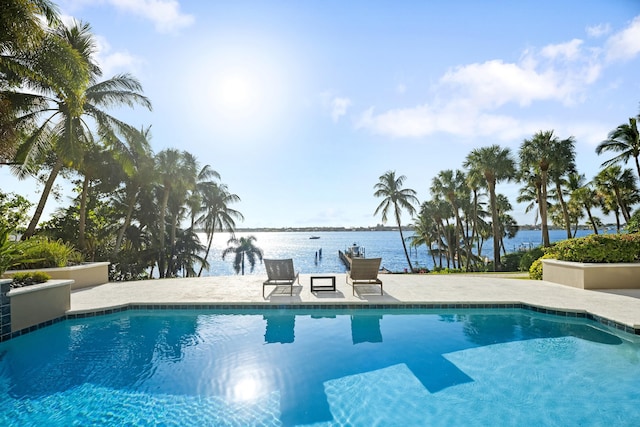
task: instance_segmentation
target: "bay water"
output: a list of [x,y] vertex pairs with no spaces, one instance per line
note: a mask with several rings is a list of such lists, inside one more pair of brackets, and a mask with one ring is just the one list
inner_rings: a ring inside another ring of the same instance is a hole
[[[306,232],[291,232],[283,231],[273,232],[261,231],[259,232],[237,232],[235,238],[251,236],[256,238],[254,245],[262,250],[264,258],[270,259],[293,258],[295,269],[302,274],[319,274],[342,273],[346,270],[338,255],[338,251],[343,251],[354,244],[364,248],[366,258],[382,258],[382,267],[392,272],[401,272],[408,268],[399,231],[340,231]],[[207,259],[210,265],[209,270],[203,271],[203,276],[235,275],[233,264],[235,254],[231,253],[222,260],[222,253],[228,246],[229,234],[219,233],[214,236],[213,244]],[[541,230],[520,230],[515,238],[505,240],[506,252],[515,252],[522,249],[529,249],[542,245]],[[413,268],[425,267],[431,270],[434,266],[431,256],[425,246],[411,249],[407,243]],[[247,260],[245,263],[245,274],[265,275],[264,265],[258,259],[253,271]],[[482,257],[493,258],[493,244],[491,239],[483,244]],[[550,230],[550,238],[552,242],[566,239],[566,232],[562,230]],[[592,234],[592,230],[578,230],[576,238]],[[206,234],[198,233],[201,242],[206,242]],[[412,232],[404,232],[405,238],[411,236]]]

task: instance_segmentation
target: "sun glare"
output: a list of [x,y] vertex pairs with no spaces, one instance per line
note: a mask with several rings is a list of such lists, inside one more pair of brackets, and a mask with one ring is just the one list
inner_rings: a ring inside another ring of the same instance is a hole
[[220,77],[219,81],[216,82],[213,95],[214,97],[213,101],[221,111],[229,110],[235,114],[239,113],[241,114],[246,113],[252,109],[258,101],[259,89],[255,87],[250,77],[239,72],[231,72]]
[[236,401],[246,401],[253,400],[257,398],[259,394],[259,384],[256,380],[248,378],[244,378],[236,383],[233,389],[233,396]]
[[190,69],[189,97],[185,99],[192,114],[193,119],[219,138],[229,140],[256,141],[281,129],[289,111],[292,91],[295,86],[295,79],[291,77],[291,68],[285,54],[270,44],[263,48],[235,44],[214,50],[209,54],[200,56]]

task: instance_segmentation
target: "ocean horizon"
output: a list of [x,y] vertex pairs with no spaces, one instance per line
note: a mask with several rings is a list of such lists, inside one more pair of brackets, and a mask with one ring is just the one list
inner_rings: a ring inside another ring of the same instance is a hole
[[[346,269],[338,255],[338,251],[342,251],[354,244],[364,248],[366,258],[382,257],[382,267],[393,272],[404,272],[408,267],[399,231],[324,231],[239,231],[235,233],[237,238],[251,235],[256,238],[254,245],[263,251],[263,257],[269,259],[293,258],[295,269],[302,274],[328,274],[345,273]],[[229,254],[223,261],[222,254],[231,235],[223,233],[217,233],[214,238],[210,253],[207,259],[211,267],[203,272],[203,276],[236,275],[233,266],[234,254]],[[514,239],[505,239],[505,247],[508,254],[523,249],[529,249],[542,245],[541,230],[520,230]],[[432,258],[425,246],[414,248],[408,247],[413,268],[434,268]],[[245,268],[245,275],[266,275],[263,263],[258,262],[253,271],[247,261]],[[490,238],[483,244],[482,255],[491,259],[493,255],[493,244]],[[550,238],[552,242],[566,239],[566,230],[550,230]],[[578,230],[576,237],[592,234],[592,230]],[[202,243],[206,242],[206,234],[197,233]],[[412,232],[403,230],[405,238],[411,236]]]

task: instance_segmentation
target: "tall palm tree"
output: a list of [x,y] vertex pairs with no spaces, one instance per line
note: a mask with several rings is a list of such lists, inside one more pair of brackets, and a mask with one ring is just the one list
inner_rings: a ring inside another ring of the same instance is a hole
[[639,197],[636,183],[636,179],[631,169],[623,169],[619,166],[615,165],[611,165],[600,171],[594,179],[596,186],[604,193],[612,194],[616,204],[619,208],[626,223],[629,222],[631,215],[631,206],[638,202]]
[[515,164],[511,156],[511,151],[507,148],[503,148],[498,145],[492,145],[492,146],[475,149],[466,157],[463,166],[471,171],[471,173],[483,175],[489,192],[492,221],[494,270],[501,271],[500,256],[500,243],[501,239],[500,228],[500,223],[496,191],[496,184],[501,181],[510,181],[515,175]]
[[220,180],[220,174],[207,164],[202,167],[198,173],[196,179],[195,187],[192,189],[185,202],[189,210],[190,214],[191,228],[194,228],[198,217],[204,210],[202,193],[205,191],[205,188],[211,185],[217,185],[212,179]]
[[222,258],[225,259],[226,255],[232,253],[235,255],[233,265],[235,272],[244,275],[245,271],[245,259],[249,261],[252,273],[256,265],[257,259],[261,262],[263,258],[263,254],[262,250],[254,245],[257,240],[255,236],[251,235],[247,237],[241,237],[238,239],[234,237],[230,238],[227,243],[228,247],[222,252]]
[[[435,233],[434,237],[438,247],[437,251],[439,260],[438,264],[439,268],[443,268],[442,257],[444,253],[448,268],[451,260],[446,250],[449,246],[445,244],[446,238],[446,234],[445,230],[448,225],[448,218],[452,217],[451,205],[442,199],[433,199],[422,203],[419,216],[424,217],[430,217],[433,221],[435,225]],[[431,251],[434,251],[432,247]]]
[[143,188],[150,188],[155,179],[154,161],[152,151],[149,142],[151,136],[149,127],[140,129],[140,132],[132,137],[127,138],[128,150],[127,160],[119,163],[122,170],[122,187],[115,195],[115,200],[120,201],[119,205],[123,210],[124,215],[123,222],[119,228],[112,254],[114,257],[120,249],[127,229],[130,225],[133,218],[134,211],[138,202],[138,198]]
[[415,215],[415,205],[419,205],[415,190],[407,188],[402,188],[406,177],[403,175],[396,177],[395,171],[388,171],[379,177],[379,181],[374,187],[375,191],[374,196],[383,199],[376,209],[374,215],[382,214],[382,224],[387,222],[389,212],[391,209],[398,226],[403,247],[410,272],[414,272],[407,249],[402,230],[401,217],[402,211],[406,210],[411,216]]
[[520,165],[521,169],[531,171],[531,175],[540,175],[540,199],[538,205],[541,223],[543,244],[545,247],[550,246],[549,232],[548,227],[548,208],[547,210],[548,193],[547,188],[549,180],[549,170],[552,166],[555,154],[559,149],[559,139],[553,135],[553,131],[539,131],[530,139],[525,139],[519,150]]
[[126,137],[135,133],[136,129],[106,113],[103,108],[107,107],[132,106],[138,104],[151,109],[151,102],[141,94],[142,89],[140,83],[134,78],[125,74],[97,83],[96,79],[101,76],[101,71],[92,58],[95,48],[95,43],[88,24],[76,23],[69,28],[61,27],[56,32],[58,37],[66,42],[82,57],[90,76],[79,97],[68,96],[57,91],[55,87],[42,87],[39,93],[22,95],[29,100],[16,119],[16,125],[20,126],[31,123],[38,118],[42,118],[40,125],[34,129],[18,149],[16,160],[22,165],[20,172],[24,174],[33,172],[46,156],[53,156],[53,165],[32,219],[22,238],[28,238],[34,233],[55,180],[61,170],[65,167],[78,167],[82,162],[86,147],[95,144],[93,136],[88,120],[93,121],[102,141],[107,147],[115,149],[125,145],[120,139],[118,134]]
[[[196,224],[202,225],[207,236],[207,244],[204,259],[207,259],[209,254],[215,232],[227,231],[233,233],[236,227],[235,220],[243,220],[244,218],[240,212],[229,207],[229,205],[241,201],[238,196],[229,192],[227,186],[223,184],[217,184],[213,182],[208,182],[200,187],[202,198],[204,214],[196,221]],[[203,266],[198,273],[198,277],[202,275]]]
[[606,167],[615,164],[626,164],[629,159],[633,157],[635,163],[638,176],[640,179],[640,136],[637,125],[637,121],[640,117],[640,116],[629,118],[629,123],[620,125],[608,134],[608,138],[600,143],[596,148],[596,153],[599,155],[606,151],[610,151],[619,153],[618,155],[602,163],[602,167]]
[[[457,243],[462,237],[468,254],[470,250],[469,239],[463,228],[460,212],[461,205],[469,198],[469,190],[464,172],[457,170],[445,170],[440,172],[432,181],[431,192],[436,198],[441,197],[451,205],[455,220],[455,234],[454,239]],[[452,260],[457,259],[454,254],[450,253]],[[461,261],[461,257],[457,257],[458,261]],[[452,245],[449,250],[453,250]]]
[[[187,191],[182,192],[188,185],[188,181],[193,175],[191,171],[194,165],[189,165],[183,151],[172,149],[165,149],[158,153],[155,158],[155,168],[158,175],[160,196],[159,197],[160,203],[159,208],[158,231],[158,265],[160,278],[165,277],[166,272],[166,268],[171,267],[166,262],[165,242],[167,241],[166,230],[166,215],[168,210],[170,195],[179,193],[185,196]],[[171,222],[169,242],[172,247],[175,241],[174,234],[176,229],[173,224],[177,224],[178,212],[174,209]],[[180,205],[176,203],[173,204],[179,209]]]
[[[27,95],[32,91],[54,88],[57,92],[78,100],[80,89],[88,79],[88,71],[79,54],[44,25],[43,18],[49,26],[57,27],[61,24],[57,7],[53,2],[46,0],[3,0],[0,10],[0,158],[0,164],[13,164],[15,153],[21,134],[30,128],[24,124],[16,126],[15,119],[31,98]],[[28,125],[37,125],[35,120]]]
[[428,251],[432,258],[433,265],[436,265],[436,261],[435,254],[432,247],[438,238],[437,225],[433,217],[429,212],[429,205],[423,202],[419,213],[413,224],[414,230],[414,234],[409,239],[411,245],[417,248],[422,245],[426,246]]
[[564,224],[568,239],[572,237],[571,222],[568,208],[564,198],[564,194],[566,185],[566,177],[570,174],[576,172],[575,155],[575,140],[572,136],[557,143],[554,157],[549,172],[549,176],[551,180],[555,185],[555,195],[560,205]]

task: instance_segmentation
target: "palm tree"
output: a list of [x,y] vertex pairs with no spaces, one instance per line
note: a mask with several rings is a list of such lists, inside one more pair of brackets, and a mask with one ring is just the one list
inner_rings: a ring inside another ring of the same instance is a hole
[[[433,199],[423,203],[420,210],[420,217],[428,217],[432,219],[435,225],[435,233],[434,237],[439,249],[437,249],[439,262],[438,264],[439,268],[443,268],[442,255],[446,254],[447,267],[450,267],[450,258],[445,250],[449,246],[444,243],[446,240],[446,234],[445,230],[448,225],[448,220],[452,215],[450,204],[443,200],[439,199]],[[431,252],[433,253],[433,248],[431,248]]]
[[575,141],[573,137],[558,142],[552,164],[549,170],[549,176],[551,180],[555,185],[555,195],[560,205],[564,224],[568,239],[572,237],[571,222],[568,208],[564,198],[564,189],[566,182],[565,177],[572,173],[576,173],[575,154]]
[[[465,244],[465,248],[468,254],[470,251],[470,246],[468,236],[464,231],[460,214],[460,207],[469,197],[469,190],[464,172],[458,170],[454,172],[453,170],[443,170],[432,181],[431,192],[436,198],[441,197],[445,199],[451,206],[455,219],[455,231],[454,240],[457,242],[462,238]],[[457,258],[454,253],[449,253],[453,261]],[[459,263],[462,257],[457,257]],[[454,247],[450,245],[450,252]]]
[[383,199],[376,209],[373,215],[377,215],[382,212],[382,224],[387,222],[389,212],[392,208],[396,222],[398,226],[403,247],[410,272],[414,272],[407,249],[402,230],[401,219],[402,209],[406,210],[412,217],[415,213],[415,205],[419,204],[415,190],[407,188],[402,188],[403,184],[406,179],[404,175],[396,177],[395,171],[388,171],[379,177],[379,181],[374,187],[375,191],[373,196]]
[[237,274],[241,272],[243,276],[245,272],[245,258],[247,259],[251,267],[251,273],[254,269],[256,264],[256,257],[261,262],[263,258],[263,251],[254,245],[257,240],[255,236],[251,235],[247,237],[241,237],[238,239],[234,237],[230,238],[227,243],[228,247],[222,252],[222,258],[225,259],[226,255],[231,253],[235,254],[233,266],[236,273]]
[[130,136],[136,133],[135,129],[105,112],[102,108],[107,107],[131,106],[138,104],[151,109],[150,101],[141,94],[141,84],[134,78],[125,74],[116,76],[108,80],[96,83],[96,79],[101,76],[101,70],[92,60],[95,44],[88,24],[76,23],[71,28],[61,27],[55,32],[59,38],[67,42],[83,59],[90,76],[88,83],[83,87],[80,95],[73,96],[60,93],[56,87],[42,87],[39,94],[22,94],[23,98],[28,99],[16,120],[17,127],[26,126],[39,118],[43,118],[38,127],[34,129],[18,149],[16,159],[21,165],[20,174],[31,173],[37,165],[42,163],[46,156],[53,156],[52,168],[33,217],[23,236],[28,239],[34,233],[55,180],[61,170],[65,167],[79,167],[82,163],[84,151],[95,142],[87,119],[92,119],[102,142],[109,148],[116,150],[125,145],[117,135]]
[[515,176],[515,164],[511,156],[511,151],[507,148],[503,148],[498,145],[475,149],[467,156],[463,164],[465,168],[469,169],[473,174],[478,174],[484,176],[489,193],[490,199],[490,205],[492,217],[494,270],[501,271],[500,256],[500,243],[501,239],[500,228],[500,223],[497,200],[496,189],[496,184],[501,181],[509,181]]
[[546,247],[550,246],[548,223],[548,215],[547,202],[548,200],[547,187],[549,180],[549,169],[552,167],[556,152],[559,150],[559,140],[553,135],[553,131],[539,131],[530,139],[525,139],[519,150],[520,164],[521,169],[530,171],[531,175],[540,175],[540,197],[538,205],[540,212],[543,245]]
[[196,178],[195,188],[192,189],[185,202],[189,210],[190,214],[191,228],[194,228],[198,217],[204,210],[202,193],[204,192],[205,187],[215,183],[212,179],[220,180],[220,176],[218,172],[213,169],[210,165],[205,165],[199,171]]
[[438,237],[437,226],[433,217],[428,211],[429,207],[426,203],[423,203],[419,215],[414,221],[413,228],[414,226],[414,234],[409,239],[411,246],[418,247],[422,245],[426,246],[428,251],[432,258],[433,264],[436,265],[436,260],[434,251],[432,249],[433,243],[437,241]]
[[638,202],[639,196],[635,176],[630,169],[623,169],[619,166],[615,165],[611,165],[600,171],[594,179],[596,186],[604,193],[608,193],[612,195],[626,223],[629,222],[631,215],[631,206]]
[[123,174],[123,186],[120,191],[116,193],[115,199],[120,201],[119,206],[123,208],[124,220],[118,231],[112,254],[115,256],[120,249],[127,229],[130,225],[133,218],[134,211],[137,204],[139,195],[144,187],[150,188],[150,183],[155,181],[155,170],[153,166],[153,156],[149,142],[151,136],[149,127],[140,129],[142,130],[132,138],[127,138],[128,150],[127,162],[120,162]]
[[634,160],[639,179],[640,177],[640,138],[636,120],[640,118],[640,116],[629,118],[629,124],[622,124],[608,134],[608,139],[601,142],[596,148],[596,153],[599,155],[606,151],[621,153],[616,156],[602,163],[602,167],[606,167],[615,164],[627,163],[632,156]]
[[[23,122],[20,127],[14,122],[18,114],[31,99],[30,91],[38,91],[43,88],[54,88],[58,92],[77,99],[81,87],[88,79],[88,72],[80,56],[70,45],[59,38],[43,24],[43,18],[49,26],[58,27],[60,23],[57,6],[53,2],[46,0],[4,0],[0,9],[0,73],[0,158],[1,164],[13,164],[16,148],[20,141],[19,136],[29,128]],[[37,121],[33,120],[28,125],[35,125]]]
[[[195,223],[202,225],[207,236],[207,245],[204,259],[208,258],[215,231],[227,231],[233,233],[236,227],[235,220],[243,220],[244,218],[241,213],[229,207],[228,204],[239,202],[240,198],[235,194],[230,193],[226,185],[209,182],[200,187],[202,198],[204,213]],[[202,275],[203,266],[198,273],[198,277]]]
[[[166,231],[166,215],[168,210],[170,195],[180,193],[182,198],[186,197],[186,190],[190,180],[194,175],[195,165],[189,163],[186,158],[183,151],[172,149],[165,149],[157,154],[155,160],[155,168],[157,172],[160,186],[159,190],[160,192],[159,201],[160,199],[158,226],[158,260],[159,274],[161,278],[165,276],[166,272],[166,268],[172,267],[166,263],[165,242],[167,240]],[[177,225],[178,210],[182,203],[171,203],[177,208],[173,210],[171,225],[171,234],[169,240],[171,246],[173,247],[175,240],[175,233]]]

